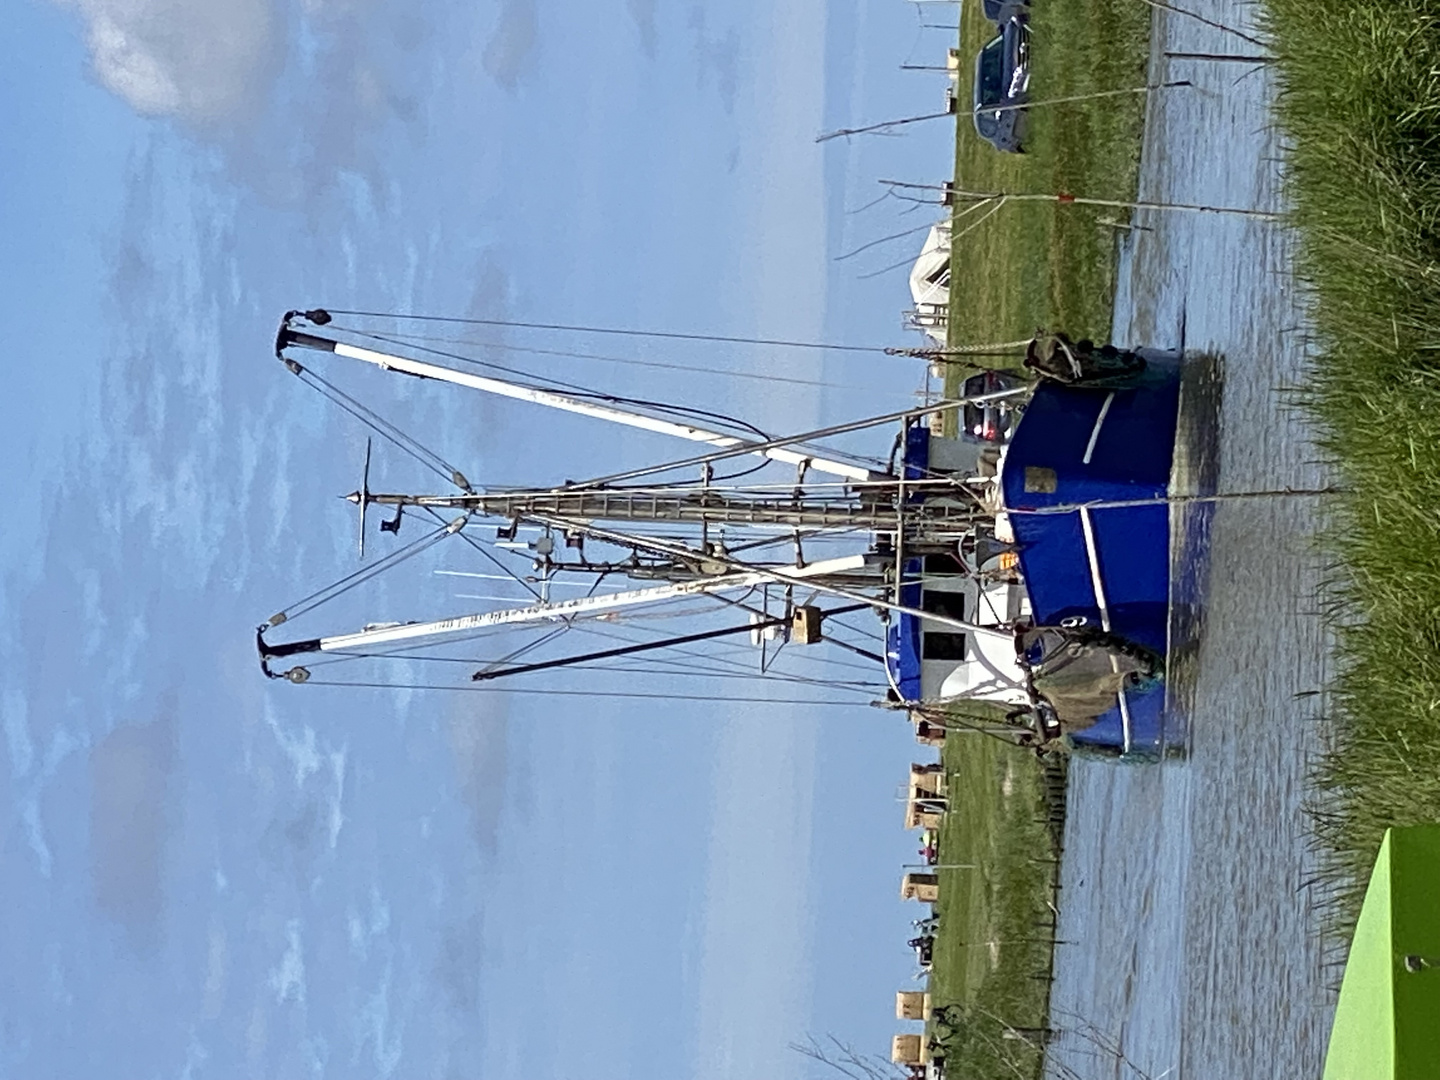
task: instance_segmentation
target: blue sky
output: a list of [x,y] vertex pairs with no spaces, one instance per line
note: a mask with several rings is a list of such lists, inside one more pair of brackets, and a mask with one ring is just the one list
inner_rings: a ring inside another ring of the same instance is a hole
[[[3,651],[0,877],[11,916],[0,931],[0,1076],[279,1076],[794,1077],[811,1072],[787,1043],[826,1031],[881,1053],[892,1029],[891,996],[912,974],[897,869],[913,853],[894,796],[915,749],[902,722],[873,710],[747,704],[382,694],[268,686],[253,668],[253,625],[353,560],[353,523],[333,494],[353,486],[364,434],[309,395],[267,357],[280,313],[312,304],[903,345],[904,270],[861,279],[918,248],[922,234],[864,260],[834,261],[853,245],[924,220],[892,203],[857,215],[881,176],[933,181],[949,173],[945,123],[894,138],[816,146],[822,128],[935,110],[943,84],[897,64],[941,62],[948,35],[918,30],[913,5],[897,0],[839,2],[402,4],[391,0],[13,1],[0,25],[0,94],[8,137],[0,151],[1,304],[11,333],[0,405]],[[917,369],[883,357],[653,349],[646,355],[832,383],[832,390],[600,367],[587,380],[722,406],[778,431],[906,403]],[[538,423],[515,406],[418,393],[389,403],[398,419],[428,433],[476,479],[553,482],[582,460],[633,464],[673,449],[570,417]],[[415,480],[382,458],[386,479]]]

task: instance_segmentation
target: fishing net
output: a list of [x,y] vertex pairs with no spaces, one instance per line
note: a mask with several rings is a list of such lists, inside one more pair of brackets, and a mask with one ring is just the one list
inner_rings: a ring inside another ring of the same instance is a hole
[[1107,345],[1097,346],[1089,340],[1073,341],[1061,332],[1049,333],[1042,332],[1037,335],[1027,348],[1025,366],[1043,377],[1068,385],[1104,388],[1122,388],[1134,384],[1145,371],[1146,360],[1134,352]]
[[1089,726],[1116,704],[1119,691],[1144,688],[1161,675],[1162,659],[1150,650],[1112,634],[1090,628],[1038,627],[1022,632],[1019,642],[1022,660],[1029,672],[1032,693],[1047,704],[1065,731],[1077,731]]

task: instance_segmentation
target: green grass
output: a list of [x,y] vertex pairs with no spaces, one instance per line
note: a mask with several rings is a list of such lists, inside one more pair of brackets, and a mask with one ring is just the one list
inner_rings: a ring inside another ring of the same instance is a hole
[[[1043,1067],[1042,1041],[1021,1034],[1047,1025],[1064,779],[1064,763],[1042,765],[1028,752],[988,736],[956,733],[945,746],[951,807],[941,831],[940,861],[978,867],[941,871],[940,924],[930,985],[935,1007],[956,1006],[960,1026],[931,1025],[944,1041],[951,1076],[1040,1077]],[[1115,280],[1115,229],[1129,220],[1123,212],[1044,203],[1011,203],[982,223],[957,205],[952,251],[949,341],[952,346],[1019,340],[1042,326],[1102,339],[1109,335]],[[1002,155],[977,137],[966,113],[957,126],[955,181],[959,189],[1018,193],[1041,192],[1126,200],[1135,198],[1145,103],[1141,94],[1032,109],[1026,155]],[[1138,0],[1033,0],[1031,96],[1036,101],[1144,85],[1151,10]],[[975,4],[966,4],[962,20],[963,90],[967,101],[972,57],[994,32]],[[946,390],[953,393],[968,369],[952,364]]]
[[1039,1076],[1043,1059],[1040,1039],[1005,1037],[1007,1030],[1039,1029],[1046,1026],[1054,931],[1053,901],[1058,860],[1064,786],[1064,762],[1042,766],[1032,754],[994,737],[956,731],[948,739],[942,756],[948,774],[950,808],[940,832],[941,864],[969,864],[978,869],[941,869],[940,916],[930,988],[935,1007],[958,1005],[964,1020],[954,1032],[940,1025],[933,1033],[946,1039],[947,1070],[951,1076]]
[[[1030,336],[1038,326],[1063,329],[1075,336],[1108,337],[1114,288],[1115,227],[1128,221],[1125,211],[1038,203],[1008,203],[983,223],[975,224],[984,211],[966,214],[964,205],[956,207],[951,267],[949,341],[955,346],[1016,340]],[[1001,154],[977,136],[967,111],[974,54],[995,32],[977,4],[964,4],[960,35],[962,114],[957,125],[955,183],[960,190],[1050,193],[1125,200],[1134,199],[1143,125],[1144,95],[1128,95],[1030,109],[1025,154]],[[1151,9],[1139,0],[1033,0],[1030,95],[1034,102],[1145,85]]]
[[1342,923],[1352,917],[1383,831],[1387,825],[1440,820],[1440,3],[1417,0],[1268,0],[1267,14],[1280,58],[1280,121],[1287,134],[1294,217],[1303,237],[1299,271],[1312,287],[1319,349],[1306,402],[1321,425],[1324,445],[1351,494],[1336,500],[1326,539],[1335,569],[1331,605],[1338,631],[1340,670],[1333,686],[1334,736],[1316,772],[1316,824],[1340,898]]

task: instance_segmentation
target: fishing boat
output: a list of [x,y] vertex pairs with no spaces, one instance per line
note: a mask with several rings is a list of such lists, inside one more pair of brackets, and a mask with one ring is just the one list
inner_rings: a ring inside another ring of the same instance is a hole
[[[876,694],[873,679],[823,673],[813,661],[822,654],[851,674],[858,659],[874,666],[884,703],[903,710],[983,704],[997,710],[996,723],[1031,741],[1053,744],[1061,737],[1122,753],[1161,748],[1168,575],[1167,483],[1178,383],[1166,362],[1129,353],[1097,376],[1093,357],[1078,378],[984,381],[964,396],[794,435],[773,438],[742,423],[593,392],[448,353],[317,310],[288,312],[276,337],[276,354],[289,370],[444,477],[453,491],[394,494],[370,490],[368,450],[360,487],[347,497],[358,508],[363,559],[369,509],[382,506],[393,516],[378,526],[402,545],[266,619],[255,636],[263,673],[296,684],[318,684],[316,660],[351,660],[373,686],[375,665],[400,663],[410,679],[425,661],[473,664],[467,686],[511,679],[542,692],[559,692],[554,673],[573,668],[669,675],[708,659],[711,675],[779,679],[829,702]],[[701,452],[608,475],[532,488],[482,486],[311,369],[317,358],[347,360],[685,439]],[[276,640],[298,619],[441,541],[458,542],[484,560],[484,569],[452,571],[521,586],[526,596],[495,596],[478,610],[368,622],[360,629]],[[888,460],[832,449],[834,438],[892,426],[899,428]],[[936,419],[981,409],[981,421],[946,436]],[[737,663],[731,641],[757,649],[758,665]],[[583,632],[612,639],[605,648],[573,648]],[[868,630],[846,617],[879,615]],[[751,470],[724,472],[742,459],[757,460]],[[675,621],[663,632],[655,619],[668,611]],[[401,544],[401,528],[426,531]],[[1000,402],[1011,421],[993,423]]]
[[[965,641],[925,620],[902,614],[892,622],[888,663],[903,694],[925,700],[966,700],[1035,711],[1034,727],[1044,735],[1061,731],[1075,745],[1121,754],[1161,755],[1174,747],[1180,728],[1167,720],[1165,666],[1171,643],[1172,472],[1180,394],[1180,357],[1172,352],[1101,349],[1054,334],[1031,347],[1031,365],[1044,372],[997,459],[993,529],[971,537],[972,562],[948,588],[935,578],[933,561],[907,561],[901,592],[907,607],[975,613],[975,617],[1018,629],[1009,654],[992,637]],[[925,462],[934,443],[916,433],[908,459]]]

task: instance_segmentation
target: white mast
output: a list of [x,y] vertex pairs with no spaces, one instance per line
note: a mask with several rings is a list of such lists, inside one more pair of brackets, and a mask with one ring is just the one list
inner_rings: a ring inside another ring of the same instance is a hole
[[[336,355],[372,364],[383,369],[447,382],[498,395],[723,448],[741,446],[744,440],[695,426],[661,419],[548,390],[540,389],[345,343],[313,332],[289,330],[287,321],[277,341],[279,348],[297,346],[332,352]],[[808,448],[770,447],[754,453],[778,461],[857,481],[876,480],[877,474],[864,466],[827,458]]]

